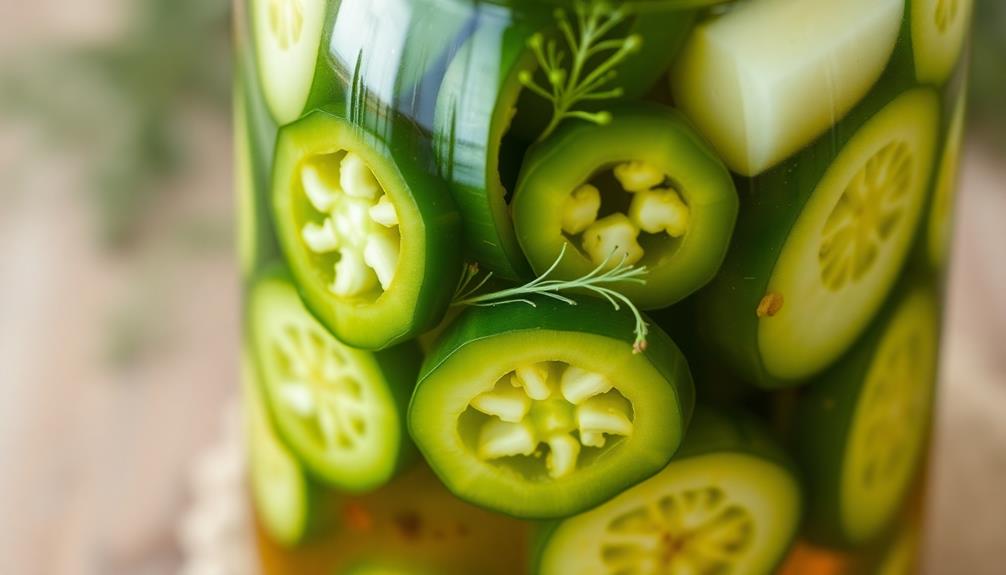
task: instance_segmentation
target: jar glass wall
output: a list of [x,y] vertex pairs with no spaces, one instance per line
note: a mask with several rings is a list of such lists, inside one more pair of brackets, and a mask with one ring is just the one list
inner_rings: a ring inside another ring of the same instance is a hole
[[243,0],[238,3],[235,111],[240,255],[245,297],[243,372],[251,489],[264,572],[308,574],[819,574],[915,572],[934,407],[943,292],[965,106],[970,0],[550,0]]

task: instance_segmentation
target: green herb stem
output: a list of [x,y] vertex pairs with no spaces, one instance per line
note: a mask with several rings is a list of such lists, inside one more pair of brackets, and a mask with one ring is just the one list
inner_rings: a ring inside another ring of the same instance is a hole
[[[616,26],[625,20],[627,14],[619,9],[614,11],[609,3],[601,1],[587,2],[581,0],[575,3],[576,29],[572,24],[566,12],[560,8],[555,14],[558,29],[565,44],[565,52],[560,50],[558,42],[554,39],[545,40],[542,34],[534,34],[528,41],[528,46],[534,55],[540,70],[544,75],[547,86],[537,82],[532,72],[522,72],[518,78],[522,85],[533,93],[551,102],[553,110],[550,120],[539,136],[539,140],[546,139],[566,118],[577,118],[603,125],[610,122],[611,116],[606,112],[591,113],[573,108],[582,101],[594,101],[617,98],[624,94],[620,87],[605,89],[617,76],[617,66],[640,47],[642,40],[637,34],[622,38],[604,39]],[[593,69],[587,69],[591,59],[607,54]],[[563,68],[568,52],[571,68]]]
[[550,279],[551,274],[558,268],[566,254],[567,246],[563,245],[558,257],[548,269],[538,277],[523,285],[483,294],[477,294],[493,276],[491,271],[479,279],[478,264],[467,264],[457,287],[452,306],[495,306],[514,303],[523,303],[536,308],[536,303],[527,296],[536,295],[553,299],[569,305],[576,305],[577,301],[560,293],[572,290],[583,290],[606,299],[618,311],[623,305],[633,313],[635,322],[633,351],[638,354],[647,348],[648,326],[641,313],[628,297],[609,286],[627,283],[645,285],[648,271],[645,266],[638,267],[625,263],[624,257],[617,265],[606,271],[614,252],[599,265],[585,275],[573,280]]

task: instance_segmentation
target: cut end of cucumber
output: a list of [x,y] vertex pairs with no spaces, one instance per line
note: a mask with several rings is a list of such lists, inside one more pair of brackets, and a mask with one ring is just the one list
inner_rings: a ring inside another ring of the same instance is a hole
[[910,0],[912,46],[914,54],[917,79],[921,82],[939,85],[946,81],[960,59],[965,38],[970,28],[973,0]]
[[924,290],[910,293],[899,306],[879,342],[867,372],[852,421],[843,464],[840,514],[844,532],[851,543],[872,540],[890,525],[907,493],[922,454],[929,424],[936,367],[938,320],[936,305],[931,294]]
[[326,4],[325,0],[252,0],[251,5],[253,30],[256,54],[264,94],[270,110],[277,122],[282,125],[293,121],[303,112],[314,78],[325,18]]
[[937,270],[945,266],[949,249],[953,226],[954,204],[957,190],[965,120],[966,100],[966,90],[962,90],[957,99],[948,133],[945,140],[932,199],[926,236],[929,262]]
[[305,208],[300,229],[300,238],[306,251],[319,260],[318,269],[333,270],[324,279],[332,295],[341,298],[357,298],[372,302],[390,287],[396,275],[402,242],[396,207],[363,159],[353,152],[341,151],[309,158],[301,165],[299,188],[303,195]]
[[306,310],[293,286],[279,277],[266,276],[257,282],[250,296],[250,320],[255,352],[262,375],[266,397],[280,433],[313,473],[327,482],[351,491],[359,491],[380,485],[389,479],[396,467],[402,440],[398,407],[385,379],[372,354],[351,348],[338,341]]
[[930,182],[931,165],[936,144],[939,113],[937,96],[926,89],[904,93],[872,117],[848,142],[824,174],[790,232],[770,278],[766,297],[754,312],[759,316],[758,345],[765,369],[774,379],[798,381],[823,370],[852,344],[885,299],[898,276],[915,233]]
[[633,432],[633,414],[631,405],[604,375],[559,362],[540,362],[518,368],[501,377],[492,389],[472,399],[467,414],[462,416],[463,426],[469,429],[479,427],[475,450],[477,458],[537,479],[567,477],[577,469],[582,452],[605,450]]
[[598,504],[662,468],[677,449],[690,408],[691,379],[680,354],[667,339],[653,338],[650,351],[633,355],[631,342],[601,334],[604,328],[591,329],[591,322],[602,322],[610,331],[622,318],[617,318],[607,303],[586,299],[578,302],[581,313],[590,311],[587,317],[570,313],[570,305],[539,299],[537,308],[499,314],[491,310],[468,310],[430,355],[409,407],[409,430],[418,447],[444,484],[460,499],[516,517],[542,519],[568,516]]
[[677,102],[720,153],[729,167],[742,175],[754,176],[803,148],[844,116],[869,90],[881,74],[894,49],[904,9],[904,0],[846,0],[841,2],[796,0],[762,0],[741,4],[697,26],[671,71],[672,91]]
[[340,346],[319,331],[289,323],[282,332],[275,334],[272,352],[283,369],[283,384],[277,391],[282,407],[306,421],[311,421],[319,442],[331,449],[357,450],[372,430],[367,421],[371,415],[364,397],[364,386],[358,373],[345,369],[347,359]]
[[245,415],[251,490],[255,510],[265,530],[273,541],[285,546],[292,546],[302,540],[308,528],[309,509],[307,480],[299,462],[276,435],[261,396],[257,374],[250,358],[243,357],[242,373]]
[[544,575],[583,573],[614,575],[633,573],[729,573],[739,575],[758,575],[771,572],[788,547],[799,518],[799,489],[789,472],[771,462],[748,454],[723,452],[691,457],[670,463],[662,472],[595,509],[564,521],[551,536],[541,556],[539,574]]

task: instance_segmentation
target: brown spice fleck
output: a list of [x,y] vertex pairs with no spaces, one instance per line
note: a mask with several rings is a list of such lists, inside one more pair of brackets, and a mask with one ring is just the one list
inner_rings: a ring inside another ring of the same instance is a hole
[[374,520],[370,512],[360,503],[351,502],[346,504],[343,509],[344,523],[351,529],[358,531],[369,531],[373,528]]
[[422,528],[422,521],[419,515],[413,512],[406,512],[397,515],[394,519],[395,525],[400,535],[405,538],[411,540],[415,540],[420,537]]
[[757,317],[761,318],[774,316],[782,309],[784,302],[783,296],[781,294],[774,292],[770,292],[763,297],[759,303],[756,311]]

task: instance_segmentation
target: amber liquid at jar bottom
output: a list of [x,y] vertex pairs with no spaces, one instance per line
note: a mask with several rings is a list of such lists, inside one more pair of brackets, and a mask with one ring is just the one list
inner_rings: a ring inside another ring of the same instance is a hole
[[246,304],[244,362],[249,482],[261,565],[265,573],[396,575],[893,574],[915,573],[922,534],[945,272],[963,127],[970,0],[547,0],[244,0],[237,3],[235,112],[240,254]]

